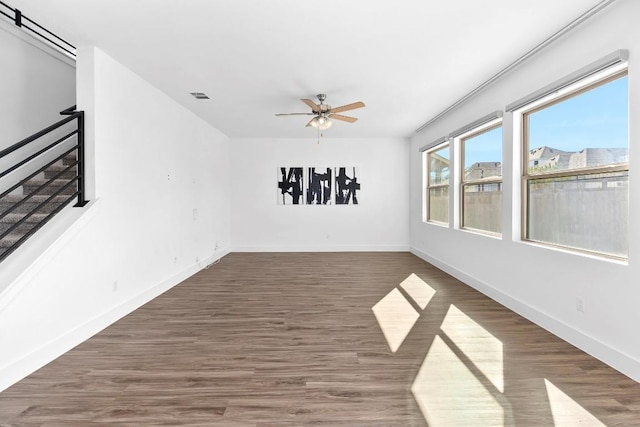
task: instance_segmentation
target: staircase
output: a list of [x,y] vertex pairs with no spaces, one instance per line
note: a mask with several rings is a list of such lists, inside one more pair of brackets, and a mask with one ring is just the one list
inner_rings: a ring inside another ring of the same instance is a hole
[[[83,207],[87,202],[84,198],[84,161],[83,112],[75,111],[75,106],[62,112],[67,118],[0,152],[0,158],[17,151],[31,143],[43,138],[68,123],[76,121],[77,127],[68,134],[35,153],[26,157],[15,165],[0,173],[0,177],[10,178],[12,172],[27,164],[44,164],[37,170],[13,185],[0,195],[0,261],[5,259],[38,230],[73,200],[77,199],[76,207]],[[76,144],[52,160],[44,160],[44,153],[70,140]]]
[[34,233],[67,204],[75,198],[76,186],[72,185],[77,179],[77,163],[74,152],[66,155],[63,159],[49,166],[37,177],[31,178],[21,186],[23,195],[8,195],[0,199],[0,235],[5,234],[8,230],[13,229],[0,240],[0,259],[6,257],[5,253],[16,243],[27,238]]
[[[60,112],[66,118],[6,148],[5,143],[10,141],[0,141],[0,158],[0,262],[4,260],[48,221],[76,198],[75,208],[86,206],[84,183],[84,111],[76,111],[75,105]],[[74,60],[76,56],[76,47],[26,16],[18,9],[10,6],[0,0],[0,19],[8,19],[16,26],[51,48]],[[58,137],[73,127],[70,132],[60,138]]]

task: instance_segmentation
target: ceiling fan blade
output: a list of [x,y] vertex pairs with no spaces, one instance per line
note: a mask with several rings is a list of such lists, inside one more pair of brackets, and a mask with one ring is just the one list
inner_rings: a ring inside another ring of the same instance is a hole
[[333,108],[329,111],[332,113],[337,113],[354,109],[365,107],[365,104],[362,102],[357,102],[349,104]]
[[314,113],[320,112],[320,105],[319,107],[316,103],[309,99],[301,99],[301,101],[302,101],[310,107]]
[[275,116],[281,116],[298,115],[314,115],[314,113],[276,113]]
[[352,117],[339,114],[332,114],[334,113],[330,114],[330,118],[347,122],[352,123],[358,120],[357,118]]

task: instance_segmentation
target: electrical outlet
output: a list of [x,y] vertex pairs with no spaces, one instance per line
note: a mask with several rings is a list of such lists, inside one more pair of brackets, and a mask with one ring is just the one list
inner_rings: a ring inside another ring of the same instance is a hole
[[576,297],[576,310],[583,313],[585,312],[585,306],[584,301],[582,297]]
[[217,251],[219,248],[218,243],[219,242],[215,241],[214,251]]
[[197,208],[193,208],[193,220],[197,220],[198,218],[198,210]]
[[118,289],[118,280],[115,280],[113,283],[113,289],[112,287],[113,292],[116,292]]
[[177,264],[177,256],[174,256],[174,264]]

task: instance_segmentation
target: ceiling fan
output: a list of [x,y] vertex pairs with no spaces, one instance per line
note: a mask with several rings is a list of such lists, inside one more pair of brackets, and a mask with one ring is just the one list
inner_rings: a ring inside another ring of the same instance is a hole
[[343,121],[350,123],[357,121],[357,118],[343,115],[338,113],[364,107],[366,105],[362,102],[357,102],[337,107],[332,107],[324,102],[326,98],[326,94],[318,94],[317,97],[320,102],[319,105],[309,99],[302,99],[300,100],[311,108],[311,112],[307,113],[281,113],[275,114],[276,116],[299,115],[310,115],[315,116],[307,123],[307,127],[311,126],[321,130],[328,129],[332,124],[331,118],[332,119]]

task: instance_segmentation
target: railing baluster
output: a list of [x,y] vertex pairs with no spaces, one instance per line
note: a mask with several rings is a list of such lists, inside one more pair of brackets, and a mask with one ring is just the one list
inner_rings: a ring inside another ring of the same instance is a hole
[[77,167],[78,183],[78,199],[75,207],[84,207],[87,203],[85,196],[85,163],[84,159],[85,155],[84,144],[84,111],[81,111],[78,117],[78,129],[77,136],[78,140],[77,159],[78,163]]

